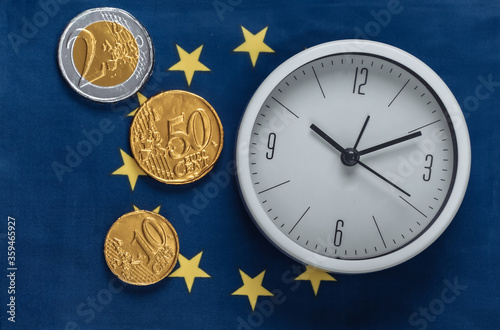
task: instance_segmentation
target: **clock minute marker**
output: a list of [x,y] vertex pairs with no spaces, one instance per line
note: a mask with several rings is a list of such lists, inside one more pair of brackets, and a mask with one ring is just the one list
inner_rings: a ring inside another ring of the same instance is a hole
[[310,206],[309,206],[298,220],[289,232],[288,234],[292,234],[291,233],[298,224],[309,210],[310,208]]
[[389,104],[388,107],[390,107],[394,101],[399,95],[402,91],[407,85],[409,83],[410,79],[407,80],[407,81],[400,90]]
[[288,111],[297,118],[299,118],[296,114],[284,105],[274,97],[271,98],[275,101],[285,109]]
[[323,98],[327,98],[326,97],[324,93],[323,89],[320,82],[315,70],[313,66],[311,66],[312,70],[314,74],[318,84],[323,96]]
[[426,127],[441,121],[441,119],[439,119],[430,123],[417,128],[408,132],[408,134],[412,133]]
[[372,216],[372,217],[374,221],[378,232],[383,243],[385,248],[387,248],[385,241],[382,235],[376,220],[374,216]]
[[278,187],[285,184],[290,182],[290,180],[288,180],[286,181],[271,187],[263,190],[257,193],[260,194],[266,192],[270,190]]

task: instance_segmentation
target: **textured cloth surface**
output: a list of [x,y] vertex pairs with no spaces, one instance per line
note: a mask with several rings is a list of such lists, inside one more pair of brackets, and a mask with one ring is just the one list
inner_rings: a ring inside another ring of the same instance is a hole
[[[43,0],[39,1],[2,1],[0,5],[0,303],[1,328],[116,329],[254,329],[326,328],[337,329],[500,329],[500,169],[500,3],[496,1],[396,1],[260,1],[227,0],[205,1],[65,1]],[[368,275],[323,275],[316,296],[313,288],[314,280],[294,280],[307,270],[275,249],[260,233],[247,214],[240,199],[233,169],[234,149],[239,122],[249,99],[266,76],[282,62],[304,49],[330,40],[362,38],[388,43],[419,57],[446,82],[462,107],[469,128],[472,147],[472,168],[468,190],[457,216],[441,237],[420,255],[396,267]],[[125,116],[140,105],[137,96],[113,105],[91,103],[72,91],[60,74],[55,56],[59,38],[69,20],[88,8],[105,6],[122,8],[138,19],[148,29],[155,47],[155,65],[153,75],[141,92],[147,98],[163,90],[182,89],[201,95],[217,110],[225,131],[224,149],[211,174],[191,185],[167,186],[145,176],[139,176],[132,190],[131,176],[115,174],[130,154],[128,139],[131,117]],[[135,207],[150,210],[157,209],[176,227],[187,276],[168,278],[149,288],[125,286],[109,271],[103,256],[104,238],[112,222]],[[15,323],[8,320],[10,273],[8,263],[8,217],[15,218]],[[260,52],[253,67],[250,53],[233,51],[245,42],[243,28],[255,35],[266,28],[264,42],[272,51]],[[180,61],[178,46],[190,55],[203,45],[198,61],[210,70],[195,71],[189,84],[184,71],[168,70]],[[232,294],[244,285],[245,276],[262,281],[254,311],[247,296]],[[54,170],[55,162],[66,166],[65,172]],[[189,289],[189,276],[197,276]]]

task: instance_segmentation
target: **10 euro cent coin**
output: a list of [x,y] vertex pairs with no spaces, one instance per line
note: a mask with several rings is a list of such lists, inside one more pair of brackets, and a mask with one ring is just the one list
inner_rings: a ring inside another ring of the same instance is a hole
[[151,38],[142,24],[130,14],[123,10],[115,8],[94,8],[83,12],[69,22],[60,39],[58,49],[58,62],[62,75],[75,91],[85,97],[94,101],[106,103],[120,101],[133,95],[142,88],[151,75],[154,62],[154,52]]
[[179,243],[177,233],[171,224],[161,215],[147,211],[139,210],[122,215],[111,227],[106,237],[104,251],[106,262],[112,272],[122,281],[131,284],[141,286],[153,284],[165,278],[172,270],[176,264],[179,252]]
[[186,91],[172,90],[155,95],[142,104],[136,113],[132,122],[130,132],[130,142],[133,155],[140,167],[149,175],[159,181],[169,184],[184,184],[198,180],[212,169],[220,154],[223,146],[223,130],[221,122],[216,112],[210,104],[200,96]]

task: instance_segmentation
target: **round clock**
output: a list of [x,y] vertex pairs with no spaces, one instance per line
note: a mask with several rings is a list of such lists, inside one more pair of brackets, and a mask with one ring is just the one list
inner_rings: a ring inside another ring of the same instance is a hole
[[261,84],[249,103],[243,117],[238,135],[236,155],[238,180],[241,193],[250,215],[263,234],[285,254],[305,264],[338,273],[365,273],[392,267],[418,254],[438,238],[453,219],[463,199],[469,178],[471,155],[467,126],[459,105],[443,81],[425,64],[413,56],[397,48],[382,43],[360,40],[345,40],[322,44],[299,53],[282,64]]

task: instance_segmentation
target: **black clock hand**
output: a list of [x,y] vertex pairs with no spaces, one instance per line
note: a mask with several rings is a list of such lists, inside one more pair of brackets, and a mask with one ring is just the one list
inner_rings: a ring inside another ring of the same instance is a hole
[[314,124],[313,123],[310,127],[310,128],[326,141],[341,153],[345,153],[347,151],[342,147],[335,141],[324,132],[320,129]]
[[390,141],[362,150],[358,152],[360,156],[379,150],[399,143],[418,137],[422,135],[421,131],[419,131]]
[[365,129],[370,118],[370,116],[367,116],[367,117],[361,130],[357,139],[353,148],[354,149],[356,149],[364,132]]
[[[352,166],[356,164],[359,164],[366,169],[384,181],[388,183],[406,195],[410,197],[410,195],[405,191],[387,179],[359,160],[357,153],[354,148],[349,148],[349,150],[346,150],[330,137],[323,131],[314,124],[309,127],[331,145],[341,153],[341,159],[344,159],[343,164],[347,166]],[[369,117],[365,122],[364,128],[365,127]],[[346,157],[349,160],[345,160]]]

